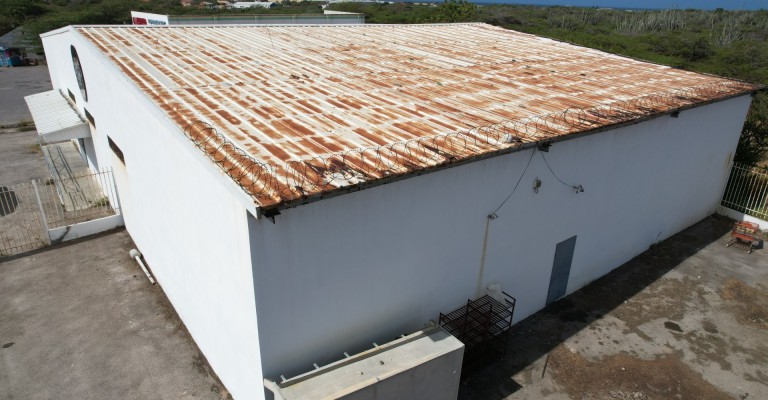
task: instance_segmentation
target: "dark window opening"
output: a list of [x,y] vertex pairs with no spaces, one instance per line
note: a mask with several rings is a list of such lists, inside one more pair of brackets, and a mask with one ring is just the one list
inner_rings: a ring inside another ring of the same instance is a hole
[[76,99],[74,95],[71,90],[67,89],[68,95],[72,101],[76,103]]
[[83,99],[87,102],[88,100],[87,91],[82,68],[80,60],[76,50],[74,46],[70,46],[73,65],[78,85],[82,95]]
[[84,139],[80,138],[77,138],[81,157],[87,164],[87,155],[86,150],[85,143]]
[[92,125],[95,127],[96,127],[95,120],[93,116],[89,113],[87,109],[84,109],[84,112],[87,119],[90,123]]
[[123,164],[125,164],[124,155],[122,151],[114,142],[111,138],[107,137],[109,146],[110,148],[113,152]]

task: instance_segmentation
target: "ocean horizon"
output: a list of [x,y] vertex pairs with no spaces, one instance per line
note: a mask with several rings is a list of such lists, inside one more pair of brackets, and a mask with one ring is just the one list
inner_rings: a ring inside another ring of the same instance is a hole
[[730,10],[753,10],[768,9],[768,0],[660,0],[526,0],[501,0],[491,1],[483,0],[479,1],[471,0],[470,1],[477,4],[503,4],[526,5],[557,6],[565,6],[599,8],[636,9],[694,9],[713,10],[719,8]]

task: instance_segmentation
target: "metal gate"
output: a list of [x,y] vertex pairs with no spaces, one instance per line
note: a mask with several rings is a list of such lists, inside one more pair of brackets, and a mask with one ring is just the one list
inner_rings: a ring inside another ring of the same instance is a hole
[[34,186],[40,183],[33,181],[9,186],[0,186],[0,257],[16,254],[42,247],[50,243],[48,233],[41,210],[40,201],[37,197],[38,193]]
[[38,179],[11,185],[0,185],[0,258],[40,248],[65,239],[66,234],[74,227],[82,226],[120,213],[119,202],[111,170],[106,170],[101,172],[70,176],[65,179]]
[[720,205],[764,220],[768,220],[768,170],[752,167],[746,165],[734,164]]

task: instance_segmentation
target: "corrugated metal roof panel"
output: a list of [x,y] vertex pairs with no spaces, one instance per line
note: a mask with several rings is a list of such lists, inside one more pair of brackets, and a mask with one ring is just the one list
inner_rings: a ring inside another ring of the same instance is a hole
[[755,85],[643,62],[483,24],[442,24],[434,25],[273,26],[77,27],[78,31],[100,49],[202,149],[251,195],[259,206],[268,207],[422,169],[445,165],[537,141],[612,125],[757,90]]
[[32,95],[25,96],[25,100],[32,115],[38,135],[42,137],[48,143],[64,141],[74,139],[90,137],[90,129],[88,125],[60,91],[56,90],[53,90]]

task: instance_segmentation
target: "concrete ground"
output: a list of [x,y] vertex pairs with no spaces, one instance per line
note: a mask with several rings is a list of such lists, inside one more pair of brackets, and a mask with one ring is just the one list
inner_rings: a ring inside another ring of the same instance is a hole
[[47,66],[42,65],[31,67],[0,67],[0,164],[0,185],[27,182],[32,179],[49,176],[37,139],[37,133],[31,123],[32,119],[23,97],[52,89]]
[[[461,387],[460,399],[564,399],[586,400],[609,399],[768,399],[768,251],[761,249],[751,254],[736,247],[725,248],[731,221],[712,216],[668,240],[661,243],[601,279],[514,326],[507,358],[469,375]],[[118,231],[66,246],[60,246],[0,263],[0,399],[66,399],[225,398],[227,393],[212,373],[159,287],[149,285],[137,265],[125,255],[133,244],[125,231]]]
[[657,245],[606,276],[544,310],[513,326],[507,358],[470,375],[461,388],[460,399],[552,399],[596,400],[604,399],[768,399],[768,250],[760,249],[751,254],[735,247],[725,248],[732,221],[719,217],[710,217],[668,240]]
[[50,76],[46,65],[38,65],[40,66],[20,67],[0,67],[0,111],[0,127],[19,123],[25,121],[31,121],[31,116],[24,100],[25,96],[51,90],[52,86],[50,80]]
[[45,163],[42,152],[38,144],[36,131],[8,132],[4,132],[0,129],[0,185],[9,185],[21,182],[29,182],[30,180],[40,178],[47,179],[50,175]]
[[195,345],[159,286],[151,286],[136,263],[127,256],[133,244],[126,231],[120,230],[69,245],[55,247],[23,257],[0,262],[0,399],[219,399],[228,397],[227,392],[210,371],[207,363]]

